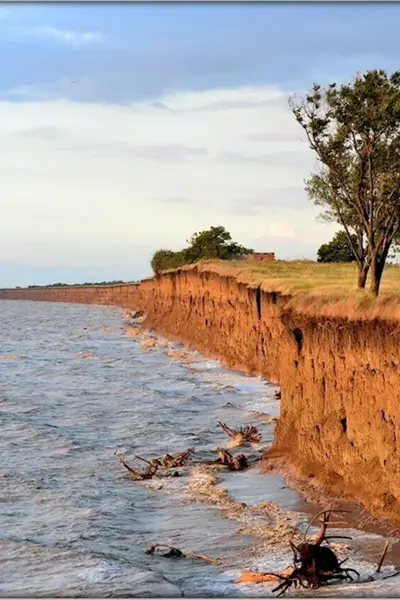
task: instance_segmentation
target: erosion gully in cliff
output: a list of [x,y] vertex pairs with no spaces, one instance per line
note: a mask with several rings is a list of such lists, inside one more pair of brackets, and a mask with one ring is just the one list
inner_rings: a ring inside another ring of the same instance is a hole
[[210,356],[220,359],[229,367],[265,377],[282,387],[281,414],[272,448],[265,454],[265,460],[288,462],[311,481],[345,497],[356,499],[372,512],[390,518],[395,525],[400,525],[400,458],[398,445],[400,419],[399,382],[398,375],[400,328],[399,321],[378,318],[348,319],[343,317],[306,314],[292,306],[290,297],[242,283],[232,276],[224,276],[195,267],[166,273],[136,284],[0,290],[0,298],[113,305],[145,311],[144,325],[197,348]]

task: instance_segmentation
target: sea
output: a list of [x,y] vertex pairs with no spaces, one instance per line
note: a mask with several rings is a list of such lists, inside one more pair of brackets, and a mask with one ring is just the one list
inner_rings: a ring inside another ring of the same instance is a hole
[[[283,570],[292,562],[287,533],[296,528],[303,531],[318,508],[311,506],[300,494],[286,485],[282,475],[261,473],[257,458],[272,443],[275,424],[280,415],[279,389],[268,381],[226,369],[221,363],[145,329],[120,308],[57,303],[1,300],[0,309],[0,596],[97,597],[274,597],[277,583],[242,584],[236,582],[244,570],[262,571]],[[289,589],[286,596],[400,596],[397,554],[389,554],[379,575],[374,572],[385,541],[384,534],[359,529],[353,522],[340,531],[354,539],[334,545],[340,557],[348,557],[347,565],[360,571],[360,581],[338,582],[315,591]],[[136,471],[147,468],[145,460],[191,449],[195,451],[185,467],[144,481],[135,481],[118,460],[117,453]],[[251,423],[261,432],[261,441],[253,446],[236,447],[217,423],[221,422],[234,429]],[[252,466],[244,472],[233,472],[210,465],[221,448],[246,454]],[[178,558],[165,557],[168,548],[145,553],[155,543],[180,549],[186,556]]]

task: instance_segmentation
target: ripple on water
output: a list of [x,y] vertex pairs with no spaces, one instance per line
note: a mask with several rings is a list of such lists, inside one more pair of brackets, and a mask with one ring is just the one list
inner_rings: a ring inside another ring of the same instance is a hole
[[[231,581],[240,568],[262,565],[262,542],[245,531],[245,519],[235,519],[215,503],[196,501],[188,490],[192,469],[183,469],[181,477],[161,479],[141,484],[133,482],[117,463],[114,453],[117,449],[149,458],[195,446],[196,458],[215,458],[215,449],[228,443],[225,434],[216,425],[220,419],[237,428],[245,422],[257,423],[266,445],[272,440],[273,425],[246,413],[260,411],[279,416],[274,386],[224,369],[218,361],[211,361],[179,345],[138,331],[129,336],[121,309],[79,305],[1,301],[0,326],[4,343],[0,363],[0,421],[2,429],[0,440],[0,519],[3,526],[0,536],[0,593],[17,595],[178,596],[182,594],[195,596],[271,594],[271,586],[241,588]],[[262,498],[275,497],[288,504],[289,493],[279,497],[279,483],[265,477],[260,487],[261,477],[250,472],[242,477],[229,474],[219,482],[237,503],[247,502],[253,530],[262,528],[251,508]],[[143,553],[148,545],[155,542],[169,543],[185,550],[194,550],[222,560],[217,565],[194,559],[171,561]],[[151,339],[149,347],[140,344]]]

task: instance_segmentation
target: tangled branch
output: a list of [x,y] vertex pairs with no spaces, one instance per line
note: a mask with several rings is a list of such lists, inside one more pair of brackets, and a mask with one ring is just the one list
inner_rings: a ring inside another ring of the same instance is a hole
[[238,445],[246,443],[259,443],[261,440],[261,435],[256,427],[252,425],[247,425],[239,429],[233,429],[224,423],[218,421],[218,426],[222,428],[225,433]]

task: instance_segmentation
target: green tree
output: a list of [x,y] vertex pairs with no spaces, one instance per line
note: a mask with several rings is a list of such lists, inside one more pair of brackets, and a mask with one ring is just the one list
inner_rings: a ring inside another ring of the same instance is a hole
[[192,263],[202,259],[207,259],[216,258],[226,260],[245,255],[250,254],[254,251],[244,247],[232,241],[231,235],[223,226],[219,225],[203,231],[194,233],[192,237],[188,240],[189,246],[186,250],[186,258]]
[[194,263],[202,259],[209,259],[216,258],[224,260],[228,260],[250,254],[254,251],[232,241],[231,234],[222,226],[214,226],[209,229],[196,233],[187,241],[189,246],[181,251],[176,252],[166,249],[161,249],[155,252],[151,259],[151,265],[155,275],[164,270],[178,268],[186,264]]
[[[317,261],[326,263],[329,262],[353,262],[356,260],[352,248],[349,243],[347,235],[345,231],[338,231],[331,241],[325,244],[322,244],[319,249],[317,255]],[[356,234],[352,234],[352,243],[355,248],[358,242]]]
[[187,261],[185,257],[185,251],[175,252],[170,250],[164,249],[160,249],[153,254],[151,261],[151,265],[153,270],[155,274],[159,274],[161,271],[169,269],[177,268],[184,265]]
[[[349,84],[338,86],[334,83],[325,88],[316,84],[303,99],[290,98],[290,106],[296,119],[305,132],[311,149],[317,154],[318,172],[313,174],[305,184],[313,202],[326,209],[325,218],[335,220],[343,226],[359,268],[359,286],[364,287],[368,271],[371,275],[370,290],[374,295],[378,295],[384,267],[391,245],[400,232],[400,70],[389,75],[383,70],[372,70],[358,76]],[[356,235],[358,243],[356,248],[353,244],[351,235]]]
[[[348,245],[351,249],[353,257],[357,261],[358,269],[358,288],[365,288],[369,269],[369,265],[367,251],[367,247],[363,230],[360,226],[356,215],[348,206],[340,206],[337,200],[331,195],[331,191],[325,184],[321,176],[315,175],[310,178],[306,183],[306,189],[310,199],[314,201],[315,205],[324,207],[325,211],[318,216],[318,220],[329,223],[338,222],[343,226]],[[338,207],[338,212],[331,208],[334,205]]]

